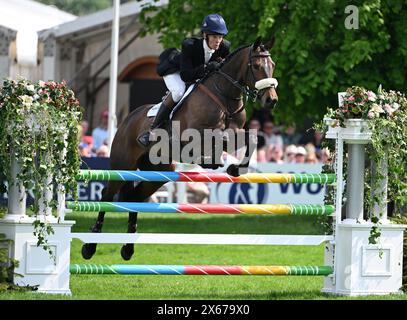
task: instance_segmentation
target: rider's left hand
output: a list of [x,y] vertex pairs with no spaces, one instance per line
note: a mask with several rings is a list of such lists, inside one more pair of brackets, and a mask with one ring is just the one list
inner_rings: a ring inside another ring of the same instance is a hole
[[213,72],[211,71],[219,70],[221,66],[221,63],[220,63],[216,61],[212,61],[208,63],[205,68],[208,72]]

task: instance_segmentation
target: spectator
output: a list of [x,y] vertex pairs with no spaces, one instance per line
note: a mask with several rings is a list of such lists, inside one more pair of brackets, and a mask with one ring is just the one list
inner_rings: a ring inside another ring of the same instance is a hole
[[254,129],[258,131],[262,130],[261,129],[261,125],[259,121],[260,120],[254,119],[253,118],[250,122],[249,127],[249,129]]
[[297,152],[295,156],[295,163],[305,163],[305,161],[307,154],[306,150],[303,146],[299,146],[298,148],[297,146]]
[[281,146],[277,145],[269,145],[267,151],[267,158],[268,162],[271,162],[280,164],[284,163],[283,158],[283,150]]
[[314,164],[320,163],[319,162],[319,161],[315,153],[308,153],[305,160],[305,163]]
[[286,163],[295,163],[295,157],[297,153],[297,148],[294,144],[287,146],[285,150],[284,161]]
[[265,137],[263,132],[261,130],[261,124],[259,120],[255,118],[254,118],[250,121],[249,126],[249,130],[257,130],[257,144],[256,148],[257,152],[253,155],[256,157],[256,162],[267,162],[266,157]]
[[203,182],[188,182],[187,185],[188,198],[188,202],[195,203],[208,203],[210,193],[209,188],[207,184]]
[[305,149],[308,155],[309,154],[316,154],[316,150],[317,152],[315,145],[314,147],[313,143],[310,142],[305,145]]
[[105,145],[101,145],[103,146],[100,146],[96,152],[96,157],[109,157],[109,148]]
[[316,152],[319,152],[321,149],[322,142],[323,138],[323,134],[319,131],[315,131],[311,142],[315,146],[316,150]]
[[91,136],[83,136],[82,139],[81,143],[82,143],[88,146],[90,154],[91,152],[92,154],[89,155],[94,155],[94,153],[92,152],[93,148],[93,137]]
[[263,148],[258,148],[257,151],[257,162],[263,162],[263,163],[267,162],[266,150],[266,146],[261,147]]
[[298,133],[297,134],[295,125],[291,125],[286,128],[285,131],[282,136],[284,144],[285,145],[290,145],[292,144],[297,145],[299,142],[301,138],[301,134]]
[[272,121],[266,121],[264,124],[264,128],[263,130],[265,135],[265,139],[266,145],[277,145],[283,147],[283,140],[281,135],[276,133],[275,127]]
[[106,110],[104,111],[103,111],[100,117],[100,122],[99,126],[95,128],[92,132],[93,142],[93,150],[95,151],[99,149],[104,143],[105,145],[108,138],[108,118],[109,114],[107,110]]
[[81,129],[82,137],[87,135],[88,133],[89,128],[89,124],[87,120],[83,120],[81,123]]
[[330,149],[325,148],[323,149],[322,149],[320,153],[321,157],[321,161],[323,164],[327,164],[331,163],[332,160],[331,157],[329,150]]
[[79,145],[79,152],[81,157],[91,157],[91,151],[90,146],[82,142]]

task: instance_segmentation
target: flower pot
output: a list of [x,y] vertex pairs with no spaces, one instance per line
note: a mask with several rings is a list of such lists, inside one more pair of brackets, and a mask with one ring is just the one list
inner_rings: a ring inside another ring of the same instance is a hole
[[340,135],[345,142],[351,144],[366,144],[370,142],[372,133],[368,126],[368,121],[361,119],[349,119],[345,120],[345,127],[340,127],[339,121],[334,119],[325,118],[324,121],[328,126],[328,130],[326,134],[326,138],[331,139],[336,139]]

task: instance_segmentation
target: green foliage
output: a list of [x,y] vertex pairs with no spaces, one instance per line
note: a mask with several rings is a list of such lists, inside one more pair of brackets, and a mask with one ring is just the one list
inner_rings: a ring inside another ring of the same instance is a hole
[[[407,292],[407,233],[405,232],[404,231],[403,246],[403,269],[402,288],[403,292]],[[407,225],[407,212],[404,212],[403,215],[399,215],[393,218],[392,217],[392,221],[398,224],[402,224]]]
[[5,239],[5,235],[0,233],[0,292],[21,291],[29,291],[36,290],[36,287],[30,286],[22,287],[24,286],[18,286],[13,284],[13,276],[17,277],[19,275],[14,273],[13,271],[15,267],[18,267],[18,262],[14,260],[9,258],[9,248],[10,240]]
[[[365,201],[368,212],[372,213],[376,204],[381,208],[386,207],[384,191],[388,192],[386,201],[394,201],[402,205],[407,203],[407,170],[407,150],[406,146],[407,126],[407,99],[404,94],[392,90],[388,91],[384,90],[380,86],[377,93],[355,86],[346,90],[343,103],[338,109],[329,108],[326,117],[335,120],[329,125],[333,127],[337,126],[346,127],[346,119],[361,119],[366,120],[367,128],[371,133],[371,142],[366,149],[369,159],[377,166],[373,176],[371,168],[367,169],[365,173]],[[378,216],[369,215],[374,225],[369,238],[369,243],[375,243],[380,236],[380,221]],[[381,190],[380,183],[385,177],[381,169],[382,162],[387,162],[388,170],[388,184],[386,190]],[[324,121],[315,127],[322,132],[327,132],[328,126]],[[327,145],[331,152],[335,152],[333,144]]]
[[[27,190],[31,189],[34,197],[33,213],[37,215],[40,209],[40,199],[47,190],[52,190],[52,186],[64,186],[66,192],[75,195],[77,186],[75,178],[80,166],[80,160],[77,148],[78,142],[78,129],[81,116],[81,108],[72,90],[68,89],[65,82],[57,83],[52,81],[46,82],[40,81],[34,84],[23,78],[16,80],[5,79],[0,90],[0,165],[2,169],[0,173],[0,192],[6,192],[5,180],[14,185],[10,165],[12,156],[20,168],[17,179]],[[46,244],[46,236],[53,231],[48,222],[36,219],[34,226],[35,234],[38,238],[38,245],[43,244],[45,249],[50,249]],[[43,198],[45,207],[57,208],[57,203],[52,199],[49,203]],[[51,180],[47,181],[48,176]]]
[[230,32],[227,36],[234,48],[252,42],[259,34],[266,39],[276,36],[275,46],[271,52],[276,65],[275,76],[279,81],[279,106],[273,112],[278,123],[295,122],[301,125],[305,117],[318,121],[326,111],[324,106],[334,104],[336,93],[354,85],[374,89],[381,85],[403,91],[407,86],[407,79],[404,74],[407,67],[407,7],[404,0],[383,1],[373,0],[352,2],[359,10],[359,29],[346,29],[344,23],[347,16],[345,9],[350,3],[344,0],[329,0],[325,1],[309,0],[232,0],[216,1],[194,0],[170,0],[168,7],[155,8],[151,6],[146,7],[142,13],[141,20],[148,33],[159,33],[161,43],[166,47],[179,47],[184,37],[199,34],[200,24],[206,14],[217,12],[225,18]]
[[[79,0],[36,0],[44,4],[56,6],[58,9],[69,12],[76,15],[84,15],[92,13],[96,11],[108,8],[112,5],[112,0],[85,0],[87,1]],[[120,1],[123,3],[124,1]]]

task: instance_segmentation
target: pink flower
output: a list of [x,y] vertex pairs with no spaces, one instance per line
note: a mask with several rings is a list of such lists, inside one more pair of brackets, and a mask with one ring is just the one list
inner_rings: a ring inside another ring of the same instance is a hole
[[351,102],[355,101],[355,100],[354,96],[351,96],[347,98],[348,103],[349,102]]
[[376,101],[376,94],[374,92],[370,91],[367,92],[368,100],[373,102]]
[[375,117],[375,113],[373,111],[369,111],[367,116],[368,116],[369,119],[371,119]]

